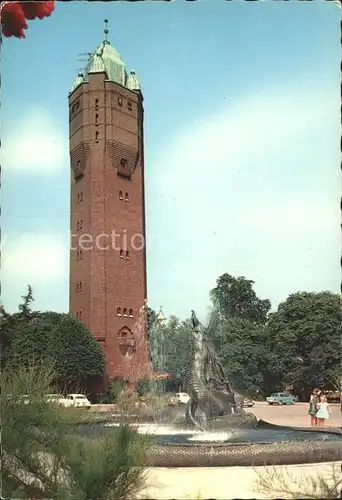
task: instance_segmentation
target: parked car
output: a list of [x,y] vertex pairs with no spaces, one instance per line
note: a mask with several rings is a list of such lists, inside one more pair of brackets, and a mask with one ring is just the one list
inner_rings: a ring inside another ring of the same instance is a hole
[[91,408],[91,404],[90,402],[84,395],[80,394],[70,394],[65,398],[61,399],[59,402],[60,405],[66,407],[73,407],[90,409]]
[[21,397],[20,395],[18,402],[26,405],[30,403],[30,400],[29,395],[22,395]]
[[252,399],[248,398],[244,398],[243,403],[243,407],[253,407],[255,403],[254,402]]
[[[45,400],[46,402],[55,404],[59,405],[63,405],[63,400],[65,399],[62,395],[58,394],[48,394],[44,395],[45,394],[41,395],[42,400],[46,399]],[[27,405],[31,403],[36,400],[37,400],[37,397],[28,395],[22,395],[18,397],[18,402]]]
[[63,399],[65,399],[63,395],[59,394],[47,394],[46,396],[46,400],[47,402],[59,405],[60,405],[64,404],[62,403]]
[[298,401],[297,397],[287,393],[275,393],[270,396],[266,398],[267,403],[271,405],[282,405],[293,404]]
[[[18,402],[27,405],[31,403],[31,402],[36,400],[37,398],[33,396],[34,397],[27,395],[22,395],[18,397]],[[56,402],[60,400],[60,399],[64,397],[56,394],[47,394],[46,396],[42,395],[42,398],[46,398],[44,399],[48,402]]]
[[172,403],[177,404],[187,404],[190,398],[190,396],[186,393],[180,392],[182,393],[177,393],[172,396],[171,399]]
[[339,403],[341,399],[341,391],[333,391],[329,390],[331,391],[326,391],[326,393],[327,401],[330,403]]

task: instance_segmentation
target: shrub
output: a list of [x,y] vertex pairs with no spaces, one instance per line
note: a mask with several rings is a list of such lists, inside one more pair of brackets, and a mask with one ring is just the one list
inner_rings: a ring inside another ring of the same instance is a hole
[[124,390],[126,386],[126,382],[122,379],[117,378],[111,381],[108,391],[108,398],[112,404],[117,402],[119,397]]
[[300,472],[291,472],[291,468],[275,467],[258,469],[257,478],[254,490],[264,496],[265,494],[270,498],[278,498],[297,499],[301,498],[310,499],[342,499],[342,489],[341,466],[338,461],[340,457],[336,457],[336,462],[330,463],[328,469],[319,474],[313,469],[311,474],[304,475]]
[[73,409],[61,408],[48,402],[46,395],[55,392],[52,382],[55,378],[53,371],[43,366],[30,366],[13,370],[6,369],[1,375],[2,417],[2,496],[9,498],[52,498],[58,500],[67,500],[116,499],[127,500],[133,498],[143,485],[145,476],[144,467],[147,463],[148,440],[126,424],[118,428],[115,433],[107,434],[96,440],[85,439],[80,433],[78,423],[82,422],[84,412]]

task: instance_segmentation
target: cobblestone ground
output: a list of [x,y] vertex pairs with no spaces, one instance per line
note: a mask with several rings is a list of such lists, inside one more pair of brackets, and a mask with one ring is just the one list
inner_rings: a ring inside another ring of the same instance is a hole
[[[247,410],[253,412],[257,417],[274,424],[298,427],[310,427],[310,417],[308,414],[308,403],[297,403],[293,405],[277,406],[271,406],[264,402],[257,402],[254,407]],[[342,415],[339,404],[331,404],[330,406],[332,415],[326,424],[327,427],[337,427],[341,428],[342,422]]]

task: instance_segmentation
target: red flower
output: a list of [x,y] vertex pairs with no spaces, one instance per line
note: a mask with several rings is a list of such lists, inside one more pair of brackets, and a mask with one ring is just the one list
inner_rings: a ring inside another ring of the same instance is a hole
[[25,38],[24,30],[28,28],[26,20],[32,20],[37,18],[42,19],[51,15],[54,9],[54,1],[38,1],[34,0],[29,2],[19,1],[0,2],[2,32],[5,37],[9,37],[14,36],[18,38]]
[[1,16],[2,32],[5,37],[10,37],[25,38],[24,30],[28,28],[26,21],[25,15],[21,5],[17,2],[8,2],[1,6]]
[[28,20],[32,20],[36,18],[42,19],[50,16],[54,9],[54,1],[31,1],[29,2],[20,2],[22,6],[25,16]]

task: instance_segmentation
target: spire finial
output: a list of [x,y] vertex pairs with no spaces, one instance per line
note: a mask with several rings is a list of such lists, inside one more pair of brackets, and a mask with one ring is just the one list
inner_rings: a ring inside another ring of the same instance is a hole
[[104,41],[107,42],[108,42],[108,32],[109,34],[108,25],[108,20],[106,19],[104,19],[104,36],[105,34]]
[[162,308],[162,306],[160,306],[160,308],[159,312],[157,316],[157,321],[159,324],[163,324],[166,320],[166,316],[165,318]]

